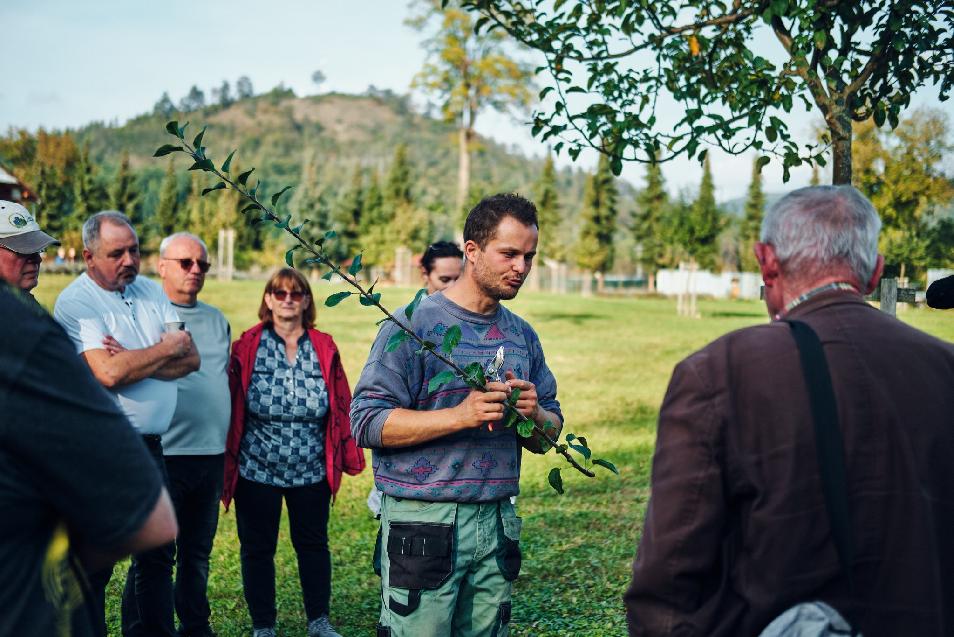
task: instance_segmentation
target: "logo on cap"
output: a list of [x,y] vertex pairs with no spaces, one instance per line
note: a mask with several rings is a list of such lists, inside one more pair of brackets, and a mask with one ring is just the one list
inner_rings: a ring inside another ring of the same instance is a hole
[[20,213],[16,212],[11,214],[9,218],[9,222],[16,228],[23,228],[29,224],[30,220]]

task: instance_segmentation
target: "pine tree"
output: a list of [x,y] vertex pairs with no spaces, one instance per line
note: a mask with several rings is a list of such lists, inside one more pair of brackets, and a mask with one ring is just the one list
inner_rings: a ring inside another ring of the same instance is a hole
[[703,165],[703,175],[698,195],[691,208],[688,241],[686,246],[691,259],[698,263],[702,268],[711,268],[715,266],[715,262],[718,251],[718,237],[723,225],[720,211],[715,200],[714,186],[709,159],[707,157]]
[[408,247],[413,252],[423,252],[429,242],[431,227],[426,211],[418,207],[412,195],[413,178],[411,165],[407,155],[408,149],[406,144],[400,144],[396,149],[386,180],[383,196],[385,213],[390,215],[390,223],[393,229],[382,250],[390,250],[392,257],[395,249],[400,246]]
[[548,154],[537,187],[536,202],[539,227],[538,254],[538,260],[547,259],[562,260],[566,259],[565,248],[559,240],[559,233],[561,222],[561,213],[556,178],[556,172],[552,156]]
[[160,190],[159,199],[155,214],[155,228],[157,235],[161,238],[173,233],[179,228],[179,215],[178,186],[173,162],[170,158]]
[[669,201],[661,168],[658,163],[647,164],[645,188],[637,195],[637,205],[633,220],[632,233],[638,247],[638,261],[647,274],[649,291],[655,290],[655,276],[658,269],[666,265],[667,250],[666,229]]
[[402,143],[397,146],[386,180],[383,194],[385,207],[393,210],[403,204],[413,204],[411,190],[412,186],[411,167],[407,155],[408,149],[407,145]]
[[393,226],[393,212],[386,209],[383,193],[377,173],[372,173],[365,197],[365,204],[361,223],[360,242],[364,257],[364,262],[387,268],[393,263],[394,257]]
[[585,189],[582,218],[582,227],[576,255],[577,265],[583,269],[596,273],[599,287],[603,286],[603,276],[613,265],[613,241],[617,215],[616,202],[617,196],[614,178],[609,165],[609,160],[605,155],[601,155],[596,173],[590,176]]
[[97,209],[91,201],[93,186],[93,172],[94,168],[91,164],[89,158],[89,148],[88,143],[80,153],[80,158],[73,178],[73,218],[79,220],[80,225]]
[[740,266],[743,271],[756,272],[760,269],[754,254],[754,245],[759,239],[761,224],[764,212],[765,199],[762,189],[762,179],[760,167],[754,161],[752,172],[752,178],[749,188],[740,230]]
[[124,150],[121,159],[120,165],[110,191],[110,204],[112,208],[124,213],[132,220],[135,227],[140,227],[143,220],[139,212],[138,202],[139,196],[135,188],[136,177],[131,172],[129,166],[129,152]]
[[340,197],[333,211],[331,225],[338,235],[337,240],[329,245],[335,259],[340,260],[359,249],[360,242],[363,225],[365,201],[364,172],[360,166],[356,166],[354,170],[349,188]]

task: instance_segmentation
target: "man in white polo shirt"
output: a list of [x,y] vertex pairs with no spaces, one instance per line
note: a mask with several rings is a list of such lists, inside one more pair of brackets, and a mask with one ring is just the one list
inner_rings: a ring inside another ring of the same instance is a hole
[[[83,225],[84,259],[88,269],[61,293],[54,307],[54,317],[64,328],[98,381],[112,393],[120,408],[140,434],[166,481],[160,437],[168,428],[176,407],[177,391],[175,380],[199,369],[199,355],[188,332],[182,330],[178,315],[158,284],[138,276],[140,261],[138,238],[127,217],[116,211],[103,211],[91,216]],[[174,636],[172,581],[173,547],[168,545],[133,556],[123,594],[122,613],[123,635]],[[92,577],[94,590],[102,604],[110,573]],[[122,488],[122,476],[117,476],[116,489]],[[100,628],[105,633],[105,619]]]

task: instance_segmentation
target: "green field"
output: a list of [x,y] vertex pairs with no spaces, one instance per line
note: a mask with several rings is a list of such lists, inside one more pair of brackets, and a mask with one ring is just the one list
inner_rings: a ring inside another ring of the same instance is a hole
[[[585,435],[596,454],[614,461],[623,474],[618,478],[601,470],[593,481],[570,470],[563,471],[567,494],[559,497],[545,484],[548,469],[565,464],[555,455],[525,457],[518,512],[523,518],[523,568],[514,593],[513,634],[526,636],[619,635],[626,633],[620,596],[625,589],[646,503],[657,410],[675,362],[724,332],[767,320],[763,306],[758,302],[700,301],[701,320],[676,317],[674,301],[651,298],[595,298],[525,293],[507,306],[530,321],[539,333],[548,362],[559,382],[559,395],[567,423],[565,431]],[[378,581],[369,565],[377,526],[364,503],[371,481],[370,468],[364,475],[345,479],[335,506],[330,527],[334,573],[331,620],[344,636],[373,635],[379,607]],[[222,514],[211,567],[210,590],[214,627],[222,637],[251,634],[242,592],[234,514]],[[346,302],[333,309],[320,307],[317,326],[336,337],[352,385],[358,376],[375,333],[376,311]],[[283,526],[276,564],[280,635],[305,635],[305,623],[293,549]],[[221,308],[231,323],[234,337],[255,322],[264,282],[241,281],[229,283],[210,282],[200,298]],[[899,318],[947,340],[954,341],[954,315],[926,309],[905,308]],[[36,296],[49,308],[69,278],[45,275]],[[111,634],[118,634],[118,601],[125,569],[117,567],[110,591]],[[384,289],[384,305],[394,307],[407,301],[414,291],[407,289]],[[317,296],[341,289],[322,282]]]

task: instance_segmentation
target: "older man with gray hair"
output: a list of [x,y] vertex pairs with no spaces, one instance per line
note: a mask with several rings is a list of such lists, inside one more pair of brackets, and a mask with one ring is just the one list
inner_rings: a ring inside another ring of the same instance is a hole
[[175,544],[176,573],[174,591],[176,613],[179,619],[179,637],[213,637],[207,589],[210,556],[217,527],[220,499],[223,485],[225,442],[231,414],[231,404],[227,372],[231,339],[229,323],[219,309],[197,300],[210,267],[208,250],[201,238],[186,232],[179,232],[164,238],[160,245],[158,269],[164,291],[190,332],[202,359],[201,369],[177,380],[178,398],[170,428],[161,436],[170,492],[179,522],[180,531]]
[[[188,332],[183,330],[180,318],[158,284],[138,275],[140,260],[138,237],[128,218],[118,211],[103,211],[93,215],[83,224],[82,233],[87,270],[63,290],[54,306],[54,318],[61,324],[97,380],[112,394],[121,410],[139,433],[167,484],[160,436],[168,429],[176,407],[177,391],[175,380],[199,369],[199,354]],[[168,546],[133,555],[123,595],[122,620],[124,635],[174,635],[171,552]],[[104,591],[110,572],[91,577],[98,604],[103,605]],[[99,611],[100,630],[106,632],[102,607]],[[116,476],[115,489],[123,489],[123,476]]]
[[[903,635],[940,636],[954,634],[954,425],[954,346],[923,333],[870,306],[862,297],[876,287],[884,264],[877,252],[880,219],[871,204],[851,186],[816,186],[790,192],[766,214],[755,250],[765,285],[765,300],[772,322],[729,333],[677,364],[660,412],[649,502],[630,587],[625,596],[630,635],[743,636],[775,633],[775,619],[791,608],[823,610],[822,622],[835,626],[844,621],[866,637]],[[818,335],[810,345],[805,333]]]

